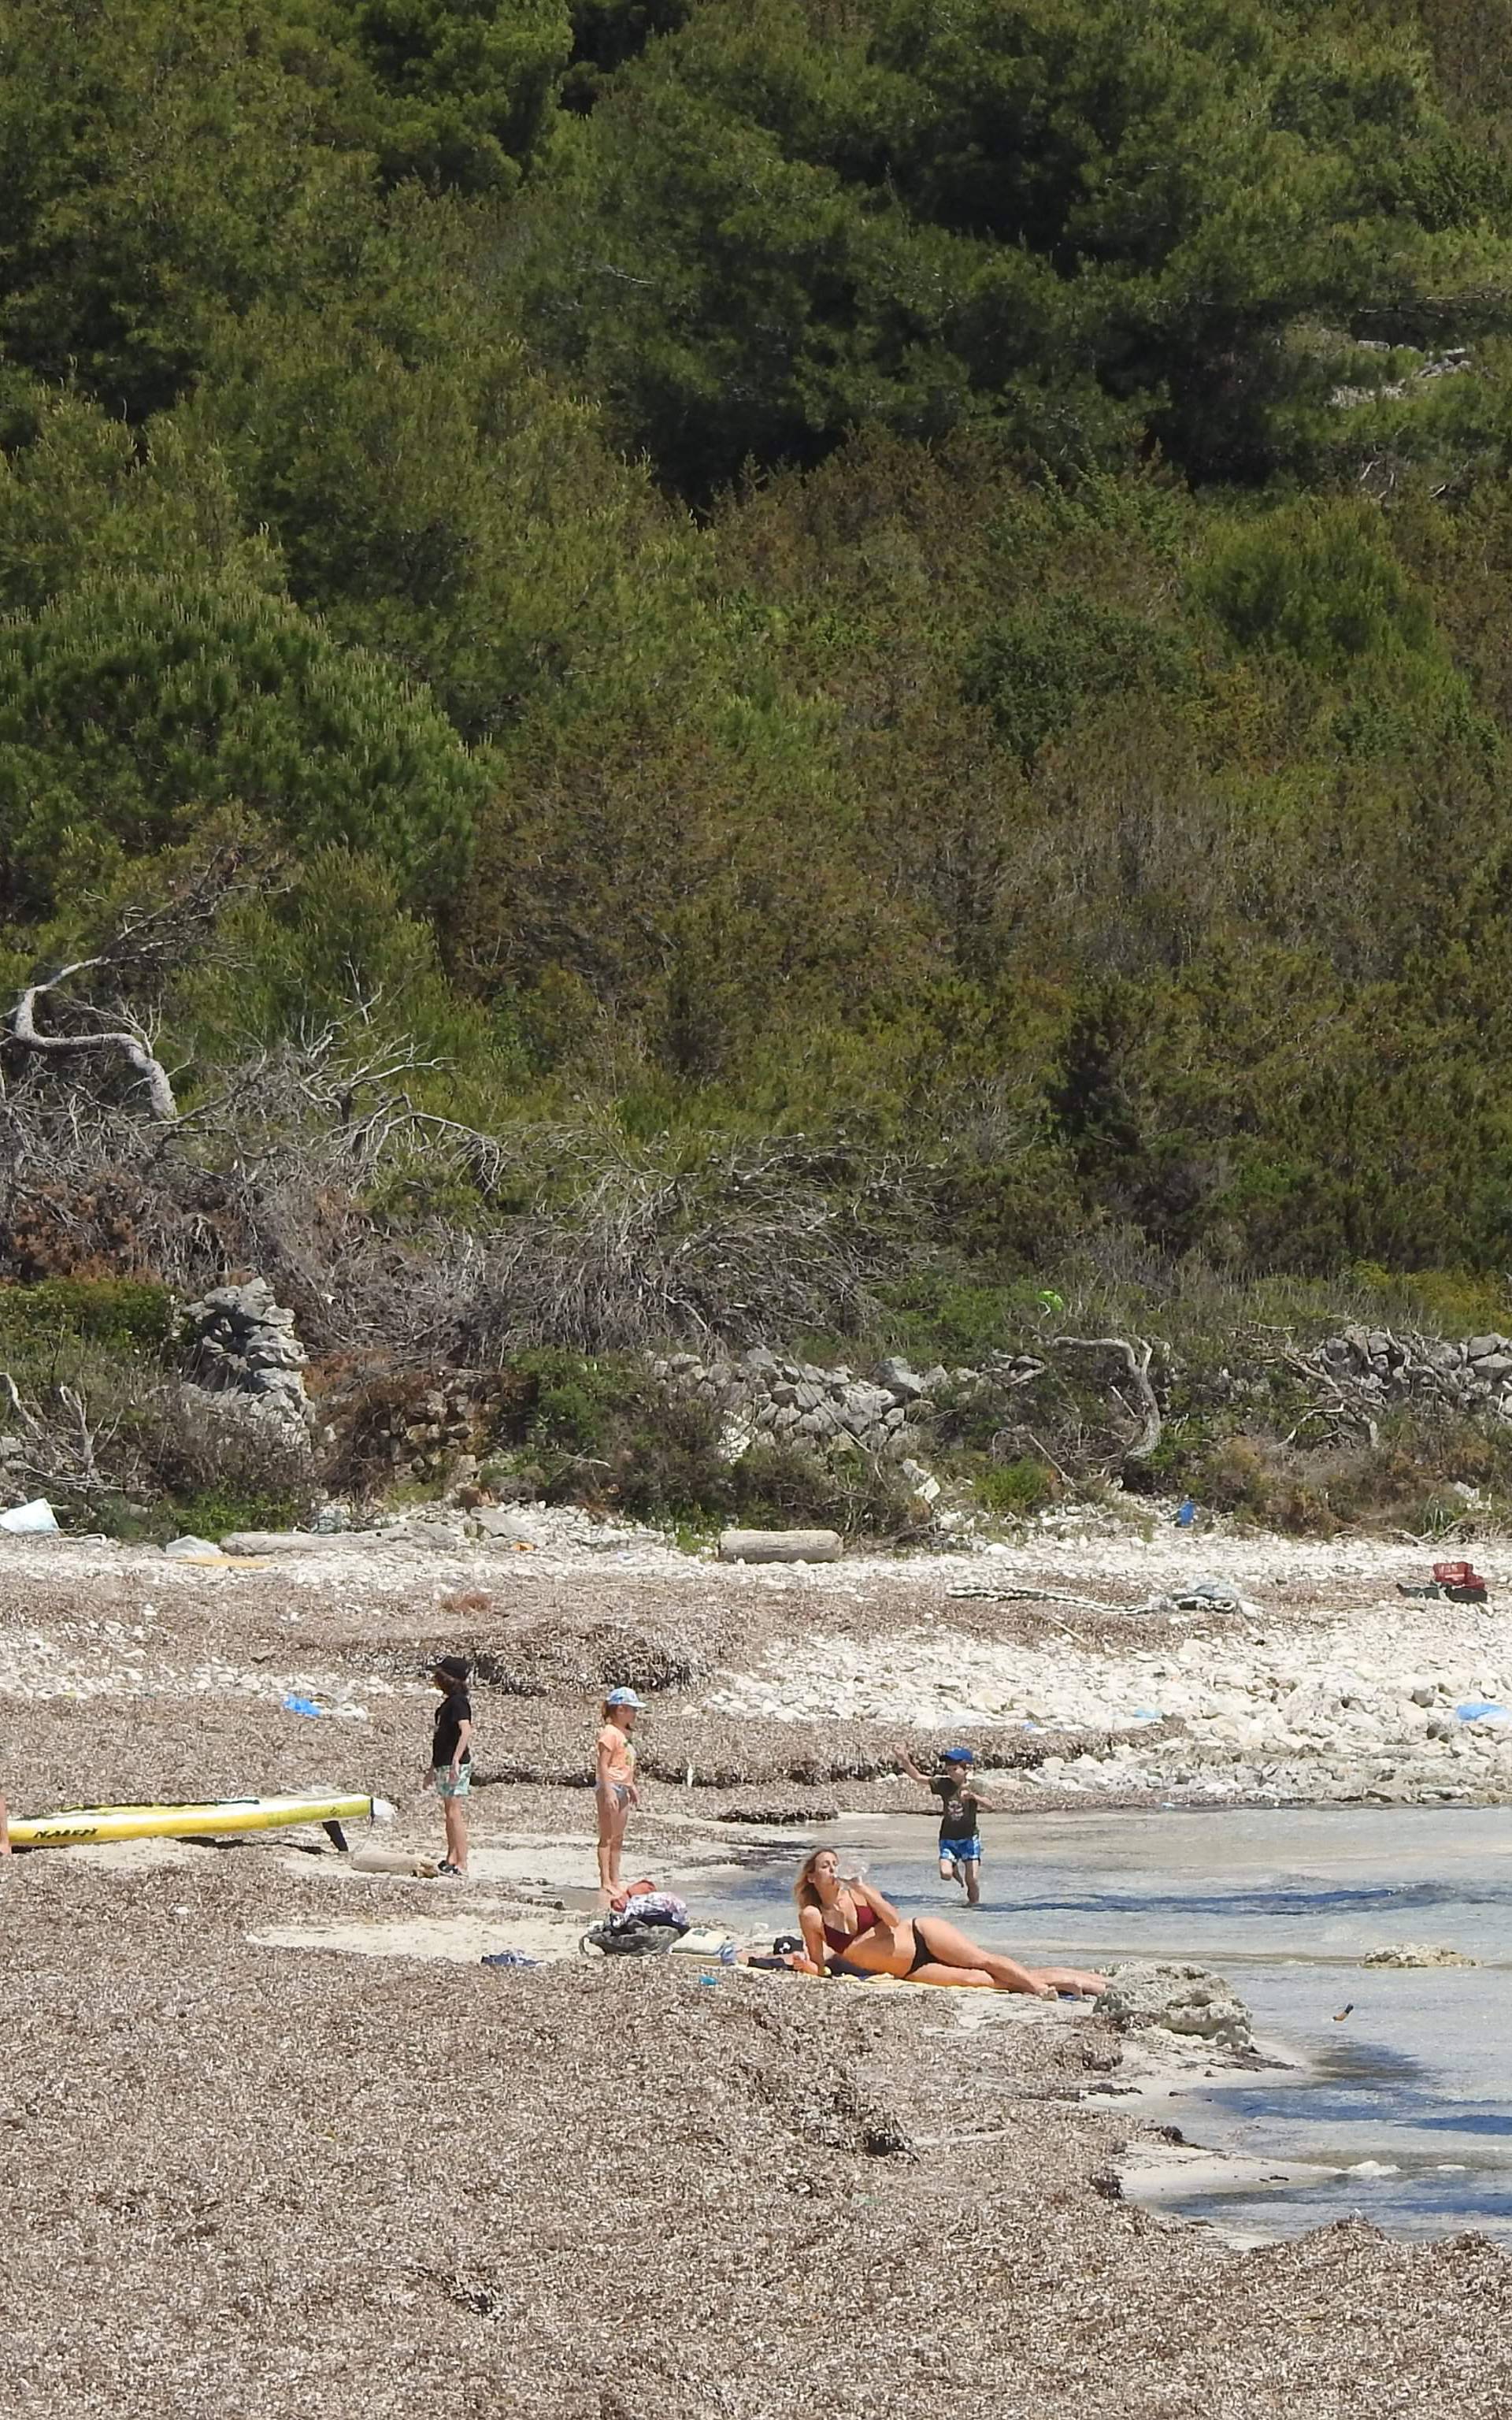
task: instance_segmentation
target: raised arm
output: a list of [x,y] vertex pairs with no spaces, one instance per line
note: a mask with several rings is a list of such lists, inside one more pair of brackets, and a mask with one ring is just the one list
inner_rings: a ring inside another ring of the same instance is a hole
[[882,1922],[894,1928],[903,1921],[898,1910],[878,1891],[865,1881],[847,1877],[847,1885],[856,1899],[865,1902]]
[[905,1748],[899,1751],[899,1763],[901,1771],[919,1784],[928,1787],[930,1776],[926,1776],[918,1766],[908,1750]]

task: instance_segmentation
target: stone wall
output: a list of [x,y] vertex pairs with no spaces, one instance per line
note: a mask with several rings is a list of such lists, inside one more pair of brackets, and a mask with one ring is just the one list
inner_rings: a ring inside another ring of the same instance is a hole
[[[974,1403],[1010,1420],[1028,1384],[1061,1362],[1057,1342],[1049,1339],[1040,1354],[994,1354],[977,1366],[916,1368],[897,1355],[863,1368],[811,1363],[759,1346],[735,1357],[678,1352],[653,1359],[650,1373],[671,1395],[704,1402],[718,1418],[724,1451],[733,1460],[767,1439],[819,1452],[852,1447],[897,1465],[916,1492],[936,1493],[925,1468],[933,1446]],[[1263,1422],[1277,1381],[1315,1388],[1319,1405],[1346,1408],[1366,1428],[1378,1409],[1408,1402],[1512,1422],[1512,1338],[1485,1333],[1456,1343],[1353,1326],[1310,1348],[1262,1342],[1202,1386],[1209,1399],[1253,1409]],[[477,1483],[481,1459],[498,1446],[508,1373],[451,1370],[427,1373],[396,1373],[366,1389],[362,1403],[358,1488],[409,1480],[464,1487]],[[218,1289],[184,1311],[179,1328],[185,1373],[203,1400],[212,1395],[310,1435],[301,1344],[265,1281]],[[1179,1372],[1169,1353],[1158,1353],[1149,1374],[1164,1405]]]
[[652,1373],[673,1392],[702,1398],[722,1415],[726,1446],[733,1457],[763,1439],[783,1440],[818,1449],[849,1444],[902,1461],[924,1443],[924,1429],[936,1411],[935,1395],[949,1385],[980,1385],[979,1373],[968,1370],[952,1373],[938,1365],[919,1374],[897,1356],[878,1363],[869,1375],[859,1375],[844,1364],[826,1368],[782,1357],[764,1348],[754,1348],[738,1358],[703,1360],[687,1352],[654,1360]]
[[1364,1404],[1435,1403],[1463,1415],[1489,1414],[1512,1422],[1512,1339],[1490,1332],[1455,1343],[1352,1326],[1299,1358],[1302,1367]]

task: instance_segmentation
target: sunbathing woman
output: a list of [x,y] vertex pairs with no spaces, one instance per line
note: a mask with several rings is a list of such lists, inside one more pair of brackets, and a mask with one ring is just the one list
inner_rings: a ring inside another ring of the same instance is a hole
[[1054,1967],[1032,1969],[974,1945],[957,1927],[935,1916],[907,1920],[879,1893],[860,1880],[841,1878],[837,1852],[825,1848],[811,1853],[801,1866],[795,1891],[808,1955],[821,1973],[852,1970],[931,1983],[994,1989],[1051,1998],[1062,1992],[1094,1997],[1105,1988],[1103,1978],[1082,1970]]

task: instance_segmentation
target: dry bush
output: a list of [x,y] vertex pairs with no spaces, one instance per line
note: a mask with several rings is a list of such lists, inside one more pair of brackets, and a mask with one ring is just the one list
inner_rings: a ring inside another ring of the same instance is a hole
[[229,1500],[277,1502],[310,1509],[316,1494],[309,1438],[291,1419],[270,1416],[257,1407],[257,1399],[208,1394],[195,1388],[167,1386],[142,1406],[133,1423],[133,1448],[153,1492],[181,1499],[223,1496]]
[[[267,1278],[321,1355],[378,1345],[397,1359],[495,1366],[524,1347],[559,1345],[584,1352],[634,1351],[674,1341],[738,1342],[816,1328],[860,1331],[877,1315],[872,1287],[903,1258],[922,1195],[910,1163],[794,1138],[736,1140],[714,1133],[633,1144],[610,1119],[485,1134],[426,1110],[414,1079],[428,1066],[406,1042],[379,1047],[363,1018],[363,1003],[349,1017],[256,1055],[224,1077],[220,1092],[172,1123],[145,1123],[50,1071],[29,1074],[0,1105],[0,1276],[142,1272],[189,1295],[251,1269]],[[383,1206],[403,1201],[418,1178],[431,1200],[445,1194],[475,1203],[472,1216],[405,1222]]]
[[671,1341],[742,1342],[819,1327],[857,1330],[876,1315],[872,1287],[899,1256],[909,1219],[908,1169],[903,1161],[872,1161],[843,1149],[822,1151],[795,1138],[736,1142],[717,1136],[635,1147],[606,1121],[521,1140],[539,1173],[529,1207],[486,1236],[457,1275],[472,1280],[457,1320],[464,1357],[484,1363],[532,1344],[596,1352],[642,1350]]

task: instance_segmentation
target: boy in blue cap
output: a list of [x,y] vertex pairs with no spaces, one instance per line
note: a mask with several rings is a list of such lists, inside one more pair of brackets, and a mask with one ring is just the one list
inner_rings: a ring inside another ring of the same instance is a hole
[[939,1760],[943,1770],[935,1776],[925,1775],[906,1750],[900,1751],[900,1769],[941,1800],[938,1849],[940,1879],[963,1884],[969,1905],[979,1904],[981,1849],[979,1825],[979,1808],[1000,1811],[995,1802],[983,1795],[975,1777],[973,1750],[963,1745],[946,1749]]

